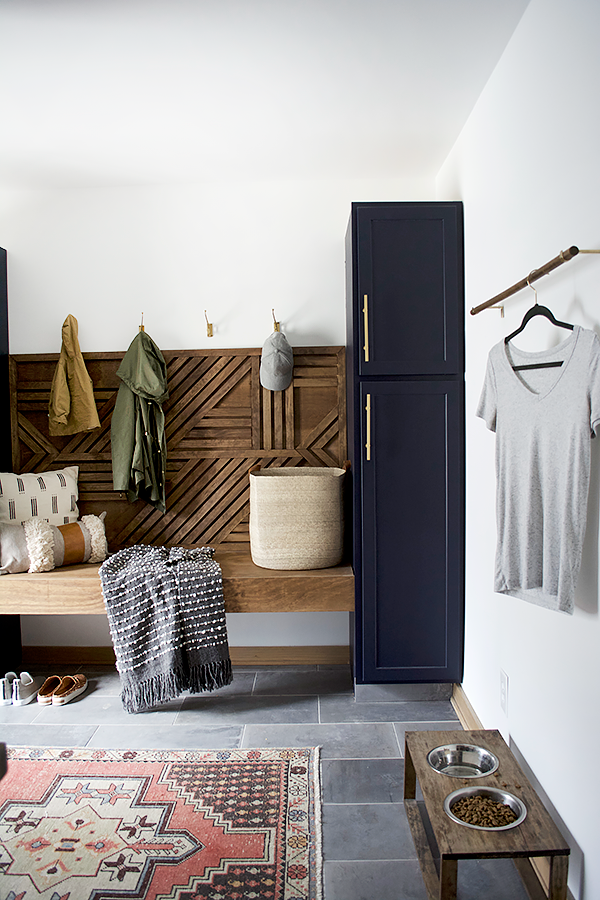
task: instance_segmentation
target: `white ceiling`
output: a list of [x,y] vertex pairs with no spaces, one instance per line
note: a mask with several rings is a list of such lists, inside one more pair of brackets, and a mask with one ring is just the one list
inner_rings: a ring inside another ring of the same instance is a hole
[[0,0],[0,185],[66,186],[247,179],[282,179],[434,177],[451,148],[526,7],[526,0],[197,0]]

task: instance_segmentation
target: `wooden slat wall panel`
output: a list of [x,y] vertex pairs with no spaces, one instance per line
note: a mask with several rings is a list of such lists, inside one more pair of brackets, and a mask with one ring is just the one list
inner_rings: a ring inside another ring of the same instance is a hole
[[164,351],[168,374],[169,399],[165,404],[167,443],[167,512],[163,515],[142,501],[130,504],[122,494],[112,490],[110,424],[119,384],[116,372],[124,353],[83,354],[93,383],[101,427],[91,432],[65,437],[48,436],[48,410],[50,387],[59,354],[18,355],[11,357],[13,462],[14,472],[39,472],[68,465],[79,465],[80,514],[107,512],[106,527],[110,550],[141,542],[167,546],[230,545],[232,550],[248,543],[249,494],[248,469],[259,461],[264,466],[341,466],[346,458],[345,364],[343,347],[294,348],[294,381],[286,391],[273,393],[262,389],[259,378],[260,348],[220,351]]

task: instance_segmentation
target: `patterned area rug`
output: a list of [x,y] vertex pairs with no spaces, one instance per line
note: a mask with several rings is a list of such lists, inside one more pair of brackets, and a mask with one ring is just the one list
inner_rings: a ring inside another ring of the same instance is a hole
[[9,751],[8,772],[0,784],[0,897],[5,900],[219,900],[319,900],[322,896],[321,820],[318,748],[205,751],[166,751],[15,748]]

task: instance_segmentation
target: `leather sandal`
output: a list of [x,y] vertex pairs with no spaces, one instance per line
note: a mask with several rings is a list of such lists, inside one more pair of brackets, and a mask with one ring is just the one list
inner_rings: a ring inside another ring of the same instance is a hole
[[59,688],[62,680],[61,676],[56,675],[52,675],[45,680],[37,695],[37,702],[42,705],[51,705],[53,701],[52,699],[54,691]]
[[87,688],[87,680],[85,676],[81,674],[77,674],[73,676],[68,675],[62,678],[59,686],[54,691],[52,695],[52,705],[64,705],[83,693]]

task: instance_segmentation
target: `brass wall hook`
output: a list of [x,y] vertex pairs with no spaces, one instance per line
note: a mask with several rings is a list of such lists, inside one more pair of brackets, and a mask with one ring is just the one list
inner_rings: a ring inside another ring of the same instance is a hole
[[143,322],[143,318],[144,314],[142,310],[141,317],[141,323],[139,327],[139,332],[144,332],[145,330]]
[[274,331],[276,332],[280,332],[280,322],[277,321],[275,316],[274,309],[272,309],[272,313],[274,324]]
[[213,324],[208,321],[207,313],[205,309],[204,311],[207,328],[207,336],[209,337],[213,337]]

